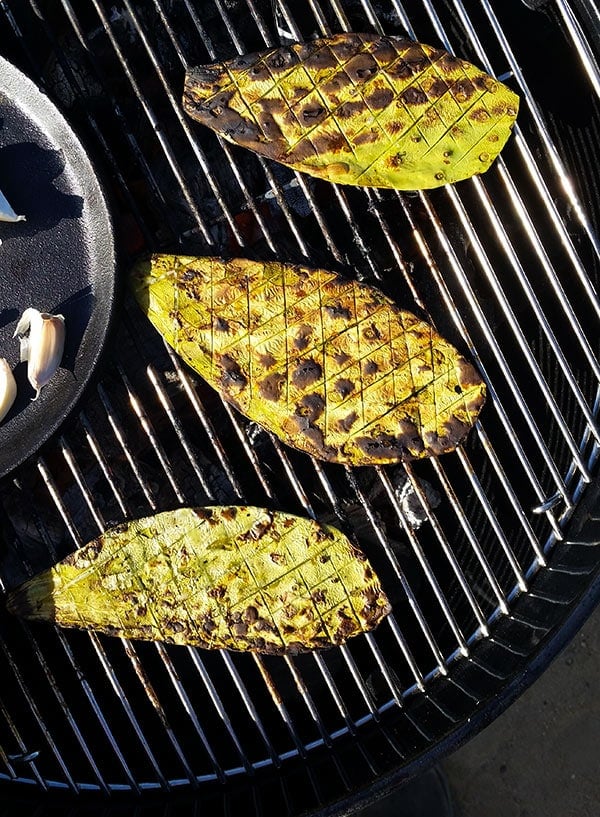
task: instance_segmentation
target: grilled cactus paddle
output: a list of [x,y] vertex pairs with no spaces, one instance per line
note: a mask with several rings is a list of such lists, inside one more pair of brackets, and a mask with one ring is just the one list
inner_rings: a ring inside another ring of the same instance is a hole
[[225,507],[183,508],[130,522],[110,530],[47,571],[28,581],[9,596],[8,607],[14,615],[53,621],[62,626],[92,629],[114,636],[191,645],[278,654],[302,652],[344,643],[346,639],[374,628],[391,608],[366,557],[336,528],[284,513],[255,507]]
[[251,54],[218,63],[191,69],[186,76],[183,103],[186,113],[235,143],[301,171],[337,183],[409,190],[433,188],[486,171],[506,143],[517,115],[519,98],[512,90],[473,65],[442,50],[401,38],[351,33]]
[[321,459],[353,465],[369,465],[419,458],[452,450],[473,424],[484,402],[485,386],[473,366],[427,324],[399,308],[378,290],[341,277],[331,272],[280,263],[164,255],[155,255],[136,264],[132,279],[141,307],[162,335],[182,358],[246,416],[267,428],[288,444]]

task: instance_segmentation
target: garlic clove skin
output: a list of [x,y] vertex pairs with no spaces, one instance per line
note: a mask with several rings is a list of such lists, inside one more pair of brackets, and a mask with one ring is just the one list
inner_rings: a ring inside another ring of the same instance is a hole
[[[35,314],[42,315],[35,308],[29,308],[24,311],[19,320],[12,337],[22,336],[29,332],[32,320],[35,320]],[[21,362],[28,359],[21,357],[21,358]]]
[[24,215],[17,215],[1,191],[0,192],[0,221],[11,222],[17,222],[26,220]]
[[0,421],[2,421],[12,406],[16,398],[17,390],[16,382],[10,366],[5,358],[0,358]]
[[17,325],[14,336],[20,336],[20,360],[28,362],[27,373],[29,382],[36,391],[34,400],[38,398],[41,390],[49,381],[59,367],[63,355],[65,338],[65,324],[63,315],[53,315],[41,312],[33,308],[28,308],[23,313]]

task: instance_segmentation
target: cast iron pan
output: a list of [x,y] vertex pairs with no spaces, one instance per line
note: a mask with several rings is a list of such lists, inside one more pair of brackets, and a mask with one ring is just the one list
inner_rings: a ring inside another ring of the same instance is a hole
[[[112,229],[106,201],[95,173],[80,142],[52,102],[23,74],[0,56],[0,188],[16,212],[26,216],[26,222],[0,224],[0,357],[5,357],[13,369],[19,390],[15,404],[0,426],[0,477],[34,453],[61,424],[80,396],[98,360],[105,339],[114,302],[115,254]],[[20,314],[28,307],[65,316],[66,342],[61,367],[36,401],[26,373],[26,363],[19,363],[19,343],[12,337]]]

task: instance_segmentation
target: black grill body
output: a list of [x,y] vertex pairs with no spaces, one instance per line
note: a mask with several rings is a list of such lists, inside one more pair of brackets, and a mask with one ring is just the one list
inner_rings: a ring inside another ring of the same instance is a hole
[[[71,418],[41,451],[0,482],[4,543],[0,572],[6,590],[65,556],[114,522],[185,504],[246,503],[284,509],[338,524],[366,549],[393,603],[393,614],[377,630],[339,649],[291,659],[220,653],[125,641],[24,623],[0,612],[0,644],[4,666],[0,703],[0,779],[7,792],[34,787],[46,796],[198,796],[211,813],[340,813],[425,768],[485,725],[537,676],[599,601],[597,517],[600,365],[598,361],[598,90],[594,4],[477,1],[264,3],[251,0],[82,2],[1,0],[0,52],[37,81],[65,114],[89,152],[111,203],[122,284],[113,326],[94,380]],[[479,366],[488,384],[489,405],[464,445],[446,457],[404,466],[354,470],[312,461],[248,422],[181,363],[145,320],[124,285],[131,260],[147,250],[276,258],[330,268],[375,284],[400,304],[425,317]],[[180,102],[185,67],[340,30],[382,30],[441,45],[505,79],[523,98],[516,129],[500,158],[485,176],[425,194],[337,187],[296,174],[228,143],[184,117]]]

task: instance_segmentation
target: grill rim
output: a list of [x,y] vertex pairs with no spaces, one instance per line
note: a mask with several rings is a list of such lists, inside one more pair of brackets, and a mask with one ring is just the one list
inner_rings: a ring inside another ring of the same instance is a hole
[[[524,665],[504,687],[500,693],[494,692],[469,720],[464,722],[406,764],[395,768],[392,772],[381,774],[371,783],[350,791],[347,795],[322,803],[318,809],[310,811],[311,817],[345,817],[382,799],[408,780],[426,771],[463,744],[498,717],[539,678],[551,662],[569,643],[600,604],[600,563],[584,574],[589,581],[583,583],[578,601],[565,616],[551,623],[533,654],[523,657]],[[76,796],[63,784],[57,787],[50,785],[46,792],[37,790],[35,802],[40,804],[43,797],[49,795],[46,801],[49,807],[61,802],[75,802],[88,803],[88,797],[100,792],[100,788],[84,788]],[[298,756],[290,766],[291,773],[295,767],[318,769],[320,763],[327,759],[327,749],[323,748],[312,754],[307,762]],[[175,786],[169,794],[158,788],[152,791],[144,790],[144,796],[152,796],[151,803],[155,806],[163,799],[183,791],[182,797],[187,799],[198,795]],[[142,803],[135,791],[114,790],[109,787],[110,803]],[[560,551],[569,544],[600,547],[600,536],[588,538],[573,540],[569,537],[555,549],[551,562],[561,555]],[[20,781],[0,781],[0,792],[14,793],[14,782],[21,782],[32,788],[34,781],[23,779]],[[585,500],[570,527],[577,529],[588,513],[588,504]],[[455,671],[466,668],[464,684],[469,680],[469,659],[463,658],[454,664]],[[254,788],[271,785],[270,775],[248,782]],[[519,607],[531,605],[530,593],[519,596]],[[231,794],[227,787],[221,786],[221,799],[225,805]],[[600,499],[600,479],[592,485],[595,500]],[[439,680],[430,687],[431,697],[435,697]],[[380,727],[373,724],[370,731],[376,734]],[[264,813],[258,808],[253,812],[258,817]],[[526,615],[526,611],[515,608],[515,612]],[[600,524],[596,520],[596,528],[600,534]],[[386,724],[386,729],[393,729],[393,724]],[[535,590],[537,582],[533,583],[530,592]],[[271,766],[272,775],[279,771]],[[306,814],[304,810],[290,814]],[[397,719],[403,711],[396,710]]]
[[[527,665],[504,688],[500,694],[496,694],[465,723],[440,740],[413,761],[387,775],[383,775],[372,784],[313,813],[313,817],[345,817],[382,799],[408,780],[426,771],[463,745],[495,720],[541,676],[548,666],[570,642],[600,604],[600,566],[579,603],[562,623],[554,625],[557,631],[545,639],[541,647]],[[458,659],[464,662],[468,659]]]

